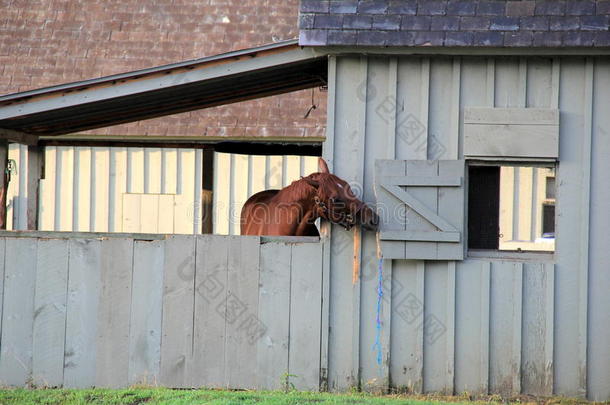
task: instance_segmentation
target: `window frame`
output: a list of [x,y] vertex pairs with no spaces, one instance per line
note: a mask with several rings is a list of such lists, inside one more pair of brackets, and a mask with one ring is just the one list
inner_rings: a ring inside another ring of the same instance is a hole
[[[469,238],[468,234],[469,230],[470,217],[469,206],[470,196],[469,189],[470,183],[469,168],[472,166],[491,166],[500,167],[504,166],[515,167],[525,167],[555,169],[555,184],[557,185],[559,162],[555,160],[542,158],[538,159],[504,158],[477,158],[465,158],[465,178],[466,184],[465,203],[465,207],[466,218],[464,230],[465,234],[465,257],[472,258],[501,259],[516,259],[525,261],[542,262],[553,260],[556,252],[556,246],[554,251],[544,250],[500,250],[498,245],[498,249],[483,249],[471,248],[468,242]],[[557,205],[557,187],[555,190],[555,198],[553,204]],[[555,228],[555,242],[558,237],[557,228]],[[545,204],[548,200],[545,195],[545,199],[540,203]],[[557,214],[555,211],[555,227],[557,223]],[[500,196],[498,196],[498,205],[500,202]],[[500,212],[497,213],[499,218]]]

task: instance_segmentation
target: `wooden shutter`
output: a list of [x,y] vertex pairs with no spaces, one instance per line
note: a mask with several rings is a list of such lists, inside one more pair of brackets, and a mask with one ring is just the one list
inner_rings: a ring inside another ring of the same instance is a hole
[[557,160],[559,150],[559,110],[542,108],[490,108],[468,107],[464,110],[464,157],[500,159],[501,158],[531,160]]
[[385,258],[394,259],[462,260],[464,256],[464,235],[465,197],[464,176],[465,164],[463,160],[434,161],[430,160],[377,160],[375,181],[378,209],[381,220],[380,224],[382,249]]

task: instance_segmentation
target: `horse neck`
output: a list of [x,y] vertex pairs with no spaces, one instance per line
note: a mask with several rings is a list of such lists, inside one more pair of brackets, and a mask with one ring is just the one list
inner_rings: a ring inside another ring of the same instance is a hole
[[282,189],[275,195],[273,199],[276,203],[288,206],[299,207],[299,221],[308,216],[315,215],[315,208],[314,197],[318,191],[314,187],[310,186],[305,180],[301,179],[293,182],[292,184]]

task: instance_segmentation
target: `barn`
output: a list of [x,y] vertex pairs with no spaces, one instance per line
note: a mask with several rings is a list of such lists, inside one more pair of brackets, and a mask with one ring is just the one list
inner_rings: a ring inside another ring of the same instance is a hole
[[[23,140],[108,123],[108,116],[126,121],[169,112],[168,106],[193,109],[230,101],[237,93],[254,97],[323,84],[328,86],[327,127],[321,151],[333,172],[351,183],[365,201],[376,206],[382,220],[379,234],[322,223],[321,239],[205,235],[195,236],[29,233],[3,233],[4,263],[0,381],[10,385],[121,386],[141,382],[177,387],[277,388],[289,382],[301,389],[342,391],[352,389],[450,393],[560,395],[601,400],[610,399],[610,314],[608,257],[609,193],[606,156],[610,151],[610,121],[606,114],[610,89],[610,1],[325,1],[301,0],[299,40],[108,80],[6,96],[0,106],[0,123],[4,136]],[[147,101],[147,109],[139,109],[132,100]]]

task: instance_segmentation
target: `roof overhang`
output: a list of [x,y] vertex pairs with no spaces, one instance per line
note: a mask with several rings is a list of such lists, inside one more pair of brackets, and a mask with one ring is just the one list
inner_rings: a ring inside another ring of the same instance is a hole
[[23,143],[35,143],[38,138],[61,135],[200,109],[325,85],[327,80],[327,56],[312,48],[301,48],[295,40],[164,66],[8,95],[0,97],[0,138]]

